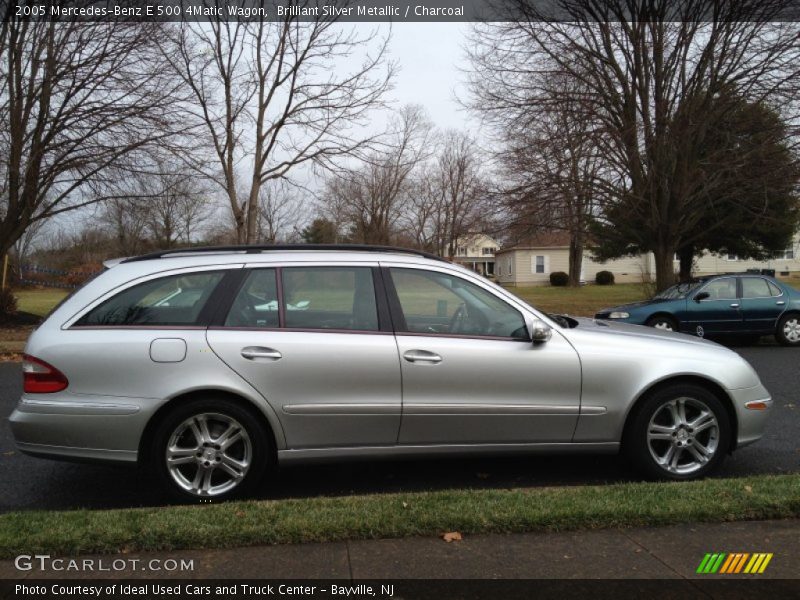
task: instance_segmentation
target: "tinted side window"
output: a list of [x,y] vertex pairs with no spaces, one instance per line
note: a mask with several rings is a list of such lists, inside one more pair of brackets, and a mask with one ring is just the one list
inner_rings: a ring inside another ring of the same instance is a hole
[[736,279],[731,277],[714,280],[707,285],[701,290],[709,293],[709,300],[737,299]]
[[229,327],[251,327],[274,328],[279,326],[279,315],[276,274],[274,269],[258,269],[250,272],[232,304],[225,321],[224,326]]
[[213,291],[224,275],[222,272],[204,272],[200,273],[175,275],[152,280],[127,289],[99,305],[81,318],[75,326],[126,326],[137,325],[168,326],[195,325],[202,310]]
[[772,296],[778,296],[782,295],[782,291],[778,286],[771,282],[768,282],[769,288]]
[[282,281],[285,306],[285,327],[290,328],[357,330],[378,331],[378,314],[371,267],[321,267],[293,268],[282,269]]
[[461,278],[438,272],[409,269],[394,268],[390,270],[408,332],[419,333],[490,336],[527,339],[528,333],[521,313],[499,298],[484,289]]
[[748,278],[742,278],[742,298],[763,298],[773,296],[766,280],[759,278],[746,277]]

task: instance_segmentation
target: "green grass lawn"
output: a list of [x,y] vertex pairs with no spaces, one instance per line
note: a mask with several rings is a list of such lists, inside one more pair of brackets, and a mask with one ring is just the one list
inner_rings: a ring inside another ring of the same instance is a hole
[[43,553],[65,555],[135,551],[238,547],[252,545],[440,535],[451,530],[464,534],[551,531],[665,525],[678,523],[793,518],[800,516],[800,474],[774,476],[757,476],[734,479],[711,479],[686,483],[624,483],[601,486],[507,489],[462,490],[237,502],[136,509],[52,511],[21,511],[0,515],[0,559],[22,554]]
[[45,289],[27,289],[17,290],[14,292],[17,298],[18,310],[40,316],[44,316],[59,302],[70,292],[64,289],[57,289],[47,288]]
[[569,314],[576,316],[593,316],[599,309],[642,300],[647,298],[646,288],[641,284],[618,284],[607,286],[601,286],[591,284],[575,288],[546,286],[532,287],[511,287],[506,289],[545,312]]

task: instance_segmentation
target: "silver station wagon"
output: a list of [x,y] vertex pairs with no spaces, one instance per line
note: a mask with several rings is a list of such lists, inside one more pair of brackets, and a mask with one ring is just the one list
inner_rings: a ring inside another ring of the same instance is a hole
[[772,401],[753,369],[736,353],[706,340],[639,326],[545,314],[473,272],[428,254],[393,248],[361,246],[249,246],[170,251],[109,262],[107,270],[63,301],[30,337],[23,357],[24,393],[10,420],[20,451],[49,458],[139,463],[154,469],[166,488],[183,499],[221,499],[252,490],[273,465],[290,461],[502,452],[624,452],[648,478],[691,479],[710,474],[730,451],[760,439]]

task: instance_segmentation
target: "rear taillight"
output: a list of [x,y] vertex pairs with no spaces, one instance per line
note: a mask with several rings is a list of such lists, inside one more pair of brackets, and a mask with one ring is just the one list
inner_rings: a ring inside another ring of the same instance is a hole
[[66,389],[69,383],[64,374],[51,365],[35,357],[23,353],[23,370],[24,386],[23,388],[25,393],[53,393]]

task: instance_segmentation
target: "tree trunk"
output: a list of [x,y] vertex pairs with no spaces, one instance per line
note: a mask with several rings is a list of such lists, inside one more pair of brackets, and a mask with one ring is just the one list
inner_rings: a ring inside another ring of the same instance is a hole
[[675,250],[667,244],[659,244],[654,250],[655,265],[656,273],[656,291],[661,292],[674,284],[675,277],[673,265]]
[[694,255],[694,249],[691,247],[685,247],[678,250],[679,261],[680,265],[679,278],[679,282],[689,282],[692,277],[692,271]]
[[260,183],[254,175],[251,186],[251,190],[249,196],[245,218],[246,228],[246,234],[245,243],[249,245],[257,243],[258,233],[257,229],[259,201],[260,187]]
[[569,255],[569,262],[568,285],[571,287],[578,287],[580,284],[580,278],[582,266],[583,253],[584,247],[583,240],[580,234],[574,234],[570,240]]

